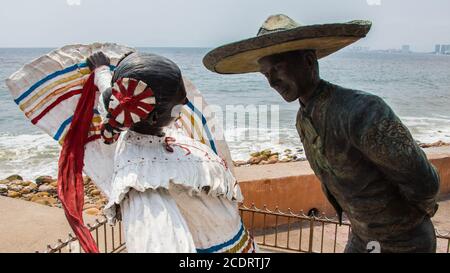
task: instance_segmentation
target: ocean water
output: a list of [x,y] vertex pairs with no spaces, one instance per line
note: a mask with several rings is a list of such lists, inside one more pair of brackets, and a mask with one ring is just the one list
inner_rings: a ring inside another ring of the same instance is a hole
[[[321,77],[329,81],[347,87],[358,89],[378,95],[387,101],[408,127],[417,141],[428,143],[440,140],[450,142],[450,56],[439,56],[424,54],[400,54],[340,52],[320,61]],[[296,114],[299,107],[298,102],[287,104],[271,89],[262,75],[256,74],[222,76],[212,73],[205,69],[202,64],[202,58],[210,50],[203,48],[142,48],[138,50],[163,55],[173,60],[181,67],[183,74],[191,80],[204,95],[208,103],[220,106],[224,109],[228,106],[240,105],[246,107],[253,105],[260,109],[278,107],[279,111],[278,117],[280,130],[260,130],[251,124],[242,124],[225,128],[225,133],[234,160],[246,160],[252,151],[269,148],[279,152],[289,149],[295,150],[302,147],[295,129]],[[50,51],[52,49],[0,49],[0,179],[12,174],[17,173],[31,179],[41,175],[56,175],[59,147],[53,140],[28,122],[13,101],[6,87],[4,80],[26,63],[37,57]],[[249,138],[253,135],[258,138]]]

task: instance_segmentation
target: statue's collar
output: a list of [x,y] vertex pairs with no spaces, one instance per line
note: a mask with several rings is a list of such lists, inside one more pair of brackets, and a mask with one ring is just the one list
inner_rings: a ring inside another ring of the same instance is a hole
[[300,101],[301,109],[303,113],[310,113],[317,100],[318,100],[327,88],[325,87],[329,84],[328,82],[324,80],[320,80],[320,81],[315,90],[313,93],[313,96],[311,97],[306,105]]

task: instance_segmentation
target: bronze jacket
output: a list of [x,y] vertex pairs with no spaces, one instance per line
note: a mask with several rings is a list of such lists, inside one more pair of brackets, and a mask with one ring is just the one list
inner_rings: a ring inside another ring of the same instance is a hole
[[436,199],[439,189],[439,175],[415,141],[408,130],[387,104],[377,96],[360,91],[345,89],[322,80],[313,96],[306,106],[302,105],[298,113],[297,126],[308,159],[312,168],[321,181],[324,192],[342,220],[342,212],[346,214],[352,224],[352,232],[365,242],[373,240],[382,241],[394,241],[410,231],[435,214],[437,209]]

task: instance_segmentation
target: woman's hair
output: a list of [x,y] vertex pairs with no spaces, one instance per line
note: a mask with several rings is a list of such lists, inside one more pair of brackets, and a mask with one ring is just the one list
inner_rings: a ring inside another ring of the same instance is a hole
[[[117,81],[124,78],[128,78],[144,82],[152,89],[156,102],[155,108],[146,119],[133,125],[133,129],[154,127],[159,128],[169,125],[172,120],[172,110],[174,106],[185,102],[179,102],[186,99],[186,92],[180,68],[172,61],[164,57],[155,54],[143,53],[131,53],[124,57],[119,63],[114,72],[112,80],[112,86]],[[109,110],[109,104],[111,95],[111,89],[103,94],[104,104],[105,108]]]
[[[174,62],[164,57],[155,54],[141,53],[132,53],[120,61],[113,75],[112,82],[113,83],[122,78],[130,78],[145,82],[154,92],[157,104],[157,107],[163,107],[180,88],[184,88],[184,86],[180,69]],[[164,110],[163,108],[158,111]]]

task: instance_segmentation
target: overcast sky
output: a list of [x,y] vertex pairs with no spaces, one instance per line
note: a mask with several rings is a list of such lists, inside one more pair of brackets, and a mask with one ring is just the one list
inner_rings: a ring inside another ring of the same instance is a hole
[[436,43],[450,43],[450,0],[265,0],[76,0],[1,0],[0,13],[0,47],[57,47],[72,43],[88,43],[96,41],[108,41],[141,47],[213,47],[226,43],[254,36],[265,19],[271,14],[284,13],[302,24],[341,22],[357,19],[367,19],[373,21],[373,27],[368,37],[356,44],[360,46],[369,46],[373,49],[399,48],[403,44],[410,44],[414,51],[433,51]]

